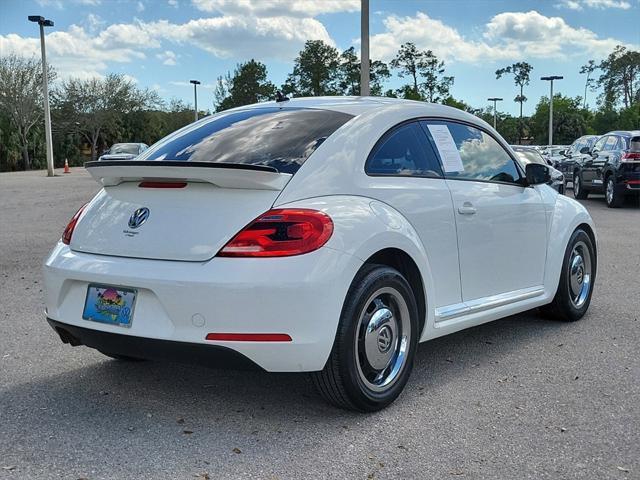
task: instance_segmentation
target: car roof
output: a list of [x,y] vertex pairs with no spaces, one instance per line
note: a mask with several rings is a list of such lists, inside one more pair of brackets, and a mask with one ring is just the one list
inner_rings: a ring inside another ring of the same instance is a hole
[[630,137],[640,136],[640,130],[625,131],[619,130],[617,131],[612,131],[607,133],[603,135],[617,135],[621,136]]
[[484,122],[471,114],[462,110],[444,105],[412,100],[408,100],[388,97],[358,96],[321,96],[319,97],[300,97],[281,102],[271,101],[252,104],[223,111],[226,112],[253,109],[278,107],[283,109],[294,108],[309,108],[335,111],[357,116],[370,112],[397,108],[401,106],[409,107],[413,110],[420,110],[420,116],[445,117],[477,122]]

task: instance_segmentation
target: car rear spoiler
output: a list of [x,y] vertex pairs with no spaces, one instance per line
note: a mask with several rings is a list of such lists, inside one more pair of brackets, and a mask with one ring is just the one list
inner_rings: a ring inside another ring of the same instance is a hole
[[280,173],[274,168],[267,166],[239,164],[228,164],[207,162],[153,161],[93,161],[85,163],[85,168],[97,182],[105,186],[114,186],[124,182],[134,181],[173,180],[210,183],[219,187],[226,188],[269,190],[282,190],[293,175]]

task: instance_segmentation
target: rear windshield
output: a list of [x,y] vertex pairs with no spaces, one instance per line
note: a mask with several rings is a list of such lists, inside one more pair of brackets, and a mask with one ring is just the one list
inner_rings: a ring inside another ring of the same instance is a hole
[[640,136],[638,137],[632,137],[629,142],[629,150],[632,152],[640,152]]
[[115,144],[110,148],[109,153],[114,154],[122,153],[131,154],[137,154],[139,149],[138,144]]
[[514,150],[520,160],[523,164],[536,163],[546,165],[546,163],[542,157],[538,152],[531,150]]
[[271,167],[282,173],[295,173],[316,148],[334,132],[354,116],[334,111],[314,109],[266,107],[219,114],[181,130],[165,138],[146,150],[138,160],[155,161],[176,161],[239,164]]

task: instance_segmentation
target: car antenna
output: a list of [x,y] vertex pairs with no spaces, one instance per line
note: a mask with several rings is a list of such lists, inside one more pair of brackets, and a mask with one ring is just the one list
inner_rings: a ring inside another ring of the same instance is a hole
[[278,103],[287,101],[291,100],[285,95],[284,95],[282,91],[278,90],[276,93],[276,100],[275,98],[276,103]]

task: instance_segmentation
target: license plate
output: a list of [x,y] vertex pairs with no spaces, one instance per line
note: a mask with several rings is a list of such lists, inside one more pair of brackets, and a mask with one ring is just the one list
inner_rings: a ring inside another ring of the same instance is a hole
[[83,314],[83,319],[97,322],[104,323],[126,327],[130,327],[131,325],[137,291],[133,289],[103,285],[89,284],[87,291]]

